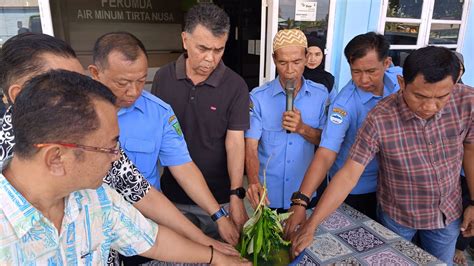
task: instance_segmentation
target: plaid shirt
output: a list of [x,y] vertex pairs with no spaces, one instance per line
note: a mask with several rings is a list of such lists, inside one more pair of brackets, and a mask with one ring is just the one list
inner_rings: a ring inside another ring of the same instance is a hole
[[350,154],[351,159],[366,166],[377,153],[380,165],[377,193],[378,201],[383,211],[400,224],[406,226],[418,229],[438,229],[444,227],[461,216],[462,212],[460,180],[460,174],[463,155],[463,143],[468,144],[474,143],[474,110],[474,89],[465,85],[458,84],[455,88],[446,106],[432,118],[428,120],[424,120],[416,116],[408,107],[403,99],[401,91],[388,97],[380,102],[368,115],[366,120],[359,132]]

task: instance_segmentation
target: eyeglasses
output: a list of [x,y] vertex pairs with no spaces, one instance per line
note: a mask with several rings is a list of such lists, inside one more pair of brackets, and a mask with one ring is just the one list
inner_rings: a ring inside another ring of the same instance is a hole
[[52,145],[58,145],[69,148],[77,148],[82,149],[88,151],[103,153],[105,153],[115,155],[119,155],[120,153],[120,143],[121,142],[117,141],[115,148],[107,148],[90,146],[72,143],[64,143],[60,142],[44,143],[35,144],[33,145],[37,148],[41,148]]

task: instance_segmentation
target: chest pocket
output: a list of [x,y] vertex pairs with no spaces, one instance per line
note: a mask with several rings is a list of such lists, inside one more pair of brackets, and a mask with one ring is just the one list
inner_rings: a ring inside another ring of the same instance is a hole
[[442,148],[444,156],[444,160],[448,161],[455,160],[459,161],[460,159],[462,160],[463,145],[462,142],[462,136],[453,136],[449,137],[443,137],[442,140],[442,144],[443,142]]
[[128,138],[123,145],[123,147],[129,157],[135,165],[142,173],[145,177],[149,177],[153,170],[157,162],[157,157],[155,154],[156,146],[156,142],[151,140],[144,140],[140,139]]
[[286,131],[280,128],[266,128],[264,127],[263,129],[261,141],[265,144],[275,145],[279,145],[284,143],[286,139]]

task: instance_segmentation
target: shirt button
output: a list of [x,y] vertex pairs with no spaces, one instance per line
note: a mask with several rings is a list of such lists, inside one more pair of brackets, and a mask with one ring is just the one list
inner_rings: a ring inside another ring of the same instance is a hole
[[292,161],[288,160],[287,159],[287,163],[290,163]]
[[193,85],[192,90],[194,91],[196,89]]
[[289,180],[287,177],[286,181],[288,182]]
[[289,142],[289,145],[292,145],[292,142]]
[[431,142],[427,143],[430,145],[433,145],[433,143]]
[[195,100],[193,99],[196,97],[192,96],[190,98],[191,100]]

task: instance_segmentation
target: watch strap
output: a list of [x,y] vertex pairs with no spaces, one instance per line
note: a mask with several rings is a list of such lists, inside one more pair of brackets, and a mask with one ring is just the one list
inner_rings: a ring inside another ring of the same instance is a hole
[[307,204],[305,205],[309,205],[310,200],[309,197],[308,197],[299,191],[292,193],[291,201],[294,202],[303,201]]
[[214,221],[216,221],[222,217],[228,217],[229,215],[227,211],[226,211],[224,207],[221,207],[218,211],[211,215],[211,219]]

